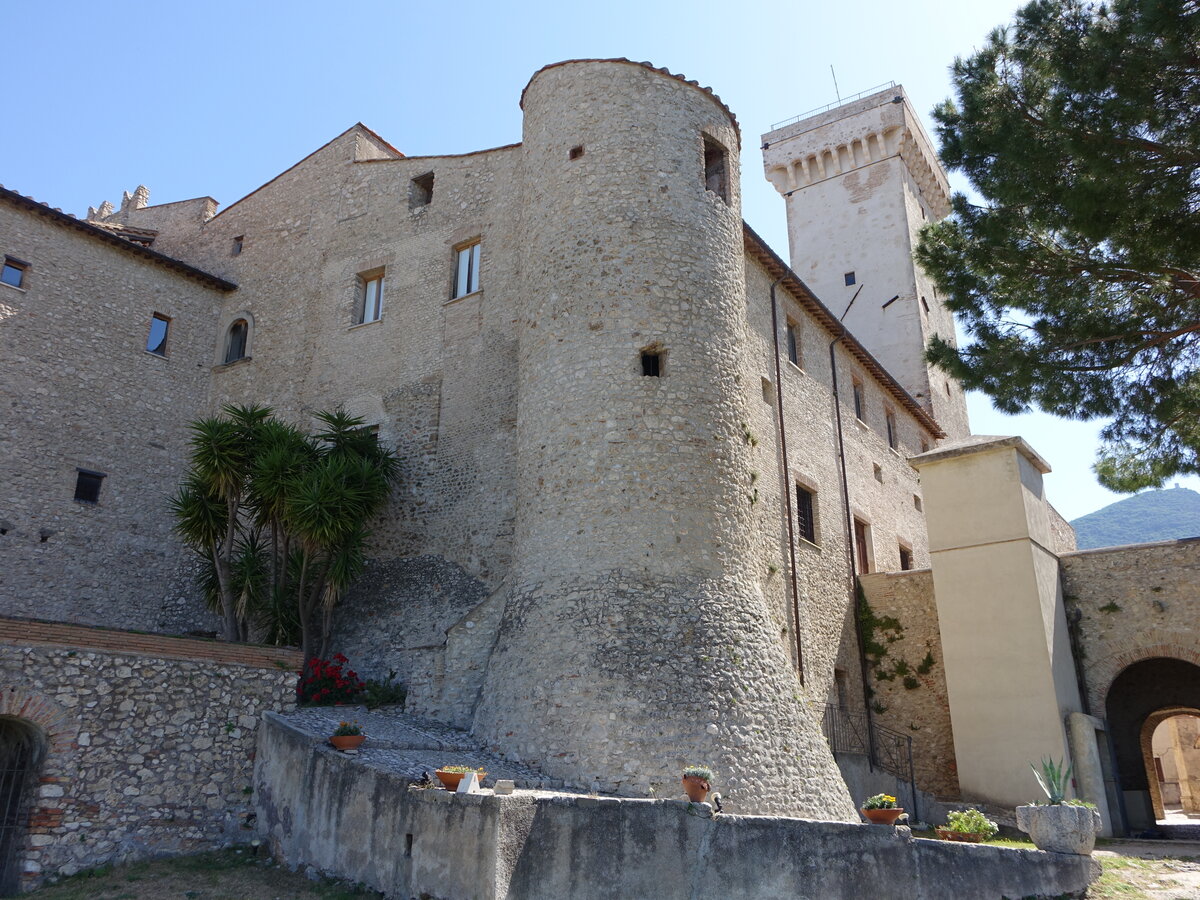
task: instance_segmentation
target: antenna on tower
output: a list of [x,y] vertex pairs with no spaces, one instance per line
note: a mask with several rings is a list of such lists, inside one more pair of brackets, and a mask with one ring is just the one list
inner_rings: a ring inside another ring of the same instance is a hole
[[834,70],[834,67],[831,63],[830,67],[835,89],[835,93],[837,97],[838,102],[841,103],[840,92],[837,82],[836,78],[836,74]]

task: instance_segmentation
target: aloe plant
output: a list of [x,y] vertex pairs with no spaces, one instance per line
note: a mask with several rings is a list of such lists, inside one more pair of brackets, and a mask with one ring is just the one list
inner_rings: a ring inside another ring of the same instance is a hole
[[1047,757],[1041,761],[1041,769],[1029,763],[1040,786],[1047,796],[1050,805],[1060,805],[1064,802],[1071,775],[1071,765],[1063,758],[1056,764],[1052,758]]

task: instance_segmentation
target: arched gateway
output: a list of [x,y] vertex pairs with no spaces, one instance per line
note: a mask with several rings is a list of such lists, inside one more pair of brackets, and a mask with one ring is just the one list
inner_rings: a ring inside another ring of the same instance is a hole
[[20,852],[25,840],[29,812],[36,788],[37,775],[46,752],[47,743],[43,731],[27,719],[0,715],[0,896],[16,896],[20,890]]
[[1154,828],[1155,820],[1163,817],[1164,809],[1154,766],[1152,743],[1155,728],[1164,721],[1180,714],[1200,714],[1200,666],[1179,659],[1155,657],[1129,665],[1116,676],[1106,694],[1105,705],[1108,728],[1112,737],[1116,766],[1129,830],[1136,831]]

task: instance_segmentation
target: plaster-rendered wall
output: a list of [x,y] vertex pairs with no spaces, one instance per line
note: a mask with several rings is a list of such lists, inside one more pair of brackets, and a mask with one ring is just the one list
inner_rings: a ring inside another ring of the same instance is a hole
[[286,711],[294,707],[298,654],[293,651],[0,619],[0,715],[30,722],[49,744],[31,804],[30,826],[18,854],[26,888],[49,876],[70,875],[89,867],[171,853],[185,853],[251,839],[253,754],[261,714],[266,710]]
[[[6,400],[0,407],[0,458],[5,472],[0,519],[0,613],[162,631],[214,628],[215,622],[195,596],[192,582],[193,554],[173,536],[168,500],[180,481],[187,449],[186,423],[202,414],[220,289],[81,231],[45,215],[0,201],[0,252],[30,263],[22,289],[0,283],[0,355]],[[97,504],[75,502],[77,467],[105,473]],[[165,357],[144,350],[154,312],[171,318]]]

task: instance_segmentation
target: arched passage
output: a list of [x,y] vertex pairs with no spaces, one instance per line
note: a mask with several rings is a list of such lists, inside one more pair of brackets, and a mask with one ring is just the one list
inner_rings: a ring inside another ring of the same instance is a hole
[[1180,660],[1160,657],[1143,660],[1127,667],[1112,682],[1105,701],[1108,729],[1113,741],[1116,766],[1124,801],[1128,826],[1134,831],[1153,828],[1156,818],[1162,814],[1162,806],[1153,772],[1152,736],[1155,727],[1164,720],[1180,713],[1200,709],[1200,666]]
[[26,719],[0,715],[0,896],[16,896],[20,889],[20,852],[25,840],[28,817],[37,782],[37,775],[45,755],[47,741],[41,729]]
[[1159,711],[1150,716],[1143,727],[1143,748],[1155,818],[1160,823],[1168,818],[1168,811],[1173,810],[1181,823],[1194,817],[1200,820],[1200,739],[1200,709],[1185,708]]

